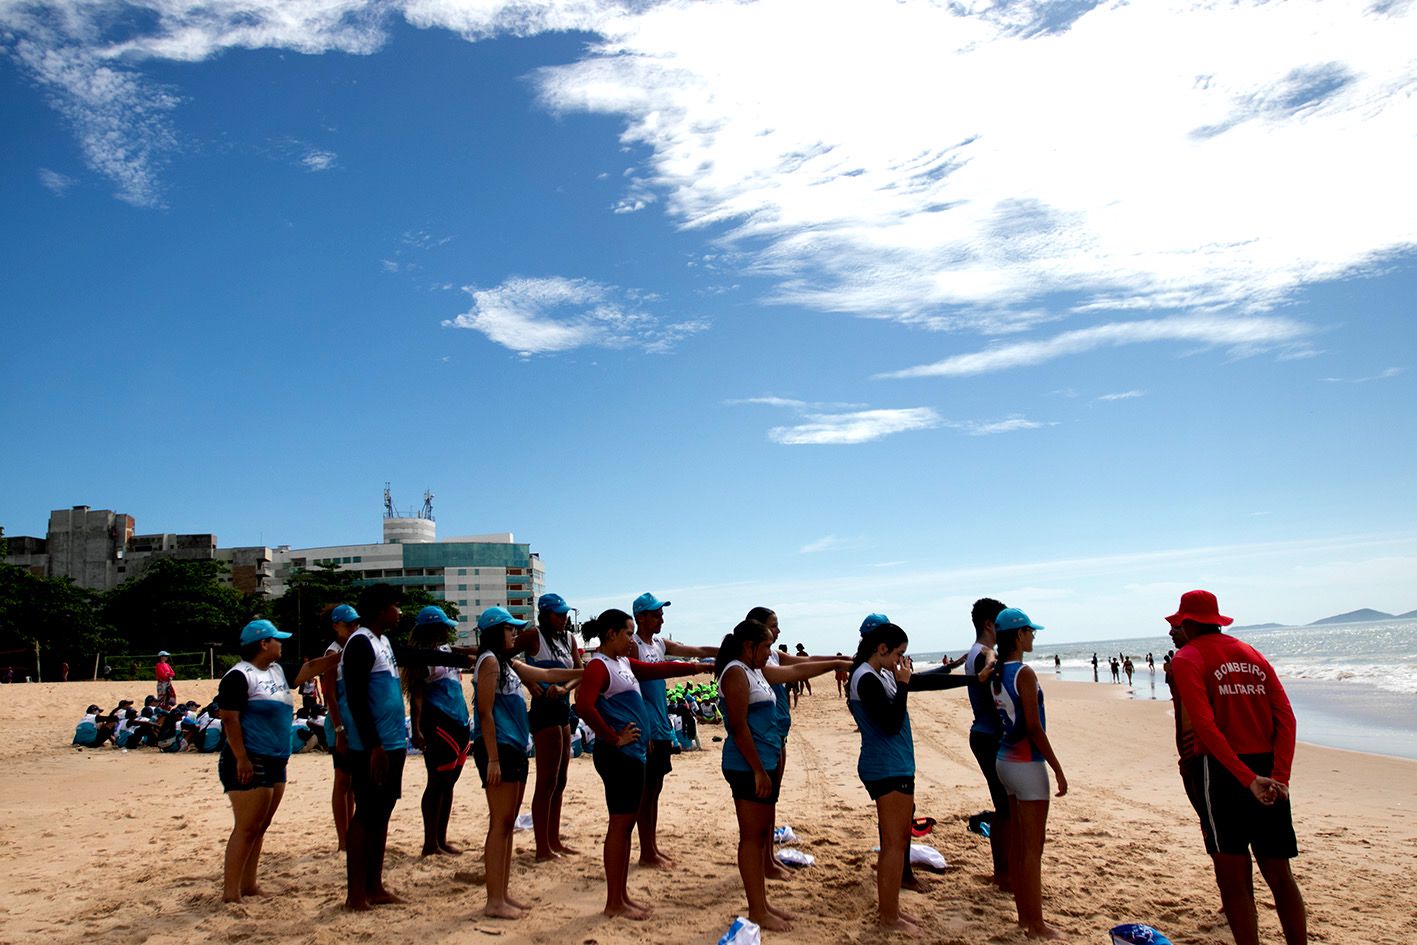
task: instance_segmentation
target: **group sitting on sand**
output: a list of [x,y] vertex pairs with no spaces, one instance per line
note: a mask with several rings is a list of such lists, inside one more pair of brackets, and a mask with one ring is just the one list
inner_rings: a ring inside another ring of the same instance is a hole
[[[644,920],[653,909],[628,888],[632,833],[638,832],[641,865],[671,866],[674,859],[657,843],[658,802],[672,767],[675,739],[666,679],[711,677],[725,728],[721,763],[738,824],[737,860],[751,920],[770,932],[790,932],[794,916],[767,895],[766,878],[783,874],[771,841],[792,723],[789,690],[818,675],[837,674],[860,737],[857,771],[878,820],[877,919],[884,927],[917,934],[924,924],[899,906],[901,889],[925,890],[909,866],[916,770],[908,704],[910,693],[965,688],[973,716],[967,739],[994,804],[989,829],[994,883],[1015,901],[1018,924],[1030,937],[1060,938],[1044,917],[1042,859],[1051,799],[1068,795],[1068,780],[1048,738],[1042,686],[1026,658],[1043,627],[1023,611],[983,597],[971,609],[976,642],[962,660],[928,671],[915,672],[906,631],[879,613],[866,616],[852,657],[793,654],[775,646],[781,628],[775,611],[756,606],[715,646],[689,646],[660,635],[669,603],[646,592],[624,610],[609,609],[580,628],[591,649],[583,654],[568,630],[569,605],[556,593],[539,598],[536,626],[494,606],[479,614],[476,649],[452,647],[455,622],[436,606],[419,611],[409,646],[394,646],[387,634],[401,619],[399,590],[375,584],[359,603],[328,611],[333,641],[324,656],[303,665],[299,682],[316,678],[325,691],[335,779],[332,802],[338,842],[346,852],[346,908],[358,911],[404,901],[383,883],[384,850],[410,744],[419,749],[429,776],[421,802],[425,856],[459,854],[446,838],[453,791],[471,754],[488,804],[485,916],[516,920],[531,908],[512,895],[512,831],[528,782],[533,745],[537,775],[531,804],[537,862],[578,854],[559,835],[574,717],[593,734],[593,765],[604,786],[606,915]],[[1170,665],[1182,778],[1214,867],[1225,915],[1237,945],[1258,945],[1251,854],[1272,891],[1288,945],[1307,942],[1305,905],[1288,863],[1297,853],[1289,802],[1289,775],[1295,744],[1295,718],[1274,669],[1255,649],[1226,633],[1214,594],[1192,590],[1168,620],[1177,649]],[[257,894],[261,845],[285,789],[294,701],[280,662],[284,632],[258,619],[241,630],[241,661],[222,678],[215,706],[224,737],[217,772],[235,813],[223,871],[226,901]],[[693,686],[676,690],[674,704],[685,710],[707,690]],[[472,707],[464,700],[461,671],[473,673]]]

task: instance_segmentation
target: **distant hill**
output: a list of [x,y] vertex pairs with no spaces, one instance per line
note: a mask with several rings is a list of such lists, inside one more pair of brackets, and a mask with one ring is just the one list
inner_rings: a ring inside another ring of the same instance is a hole
[[1229,630],[1258,630],[1280,628],[1288,625],[1277,623],[1261,623],[1256,624],[1230,627]]
[[1417,618],[1417,610],[1414,610],[1398,615],[1397,614],[1397,619],[1412,619]]
[[1364,622],[1393,619],[1397,619],[1394,615],[1367,608],[1361,609],[1313,621],[1309,626]]

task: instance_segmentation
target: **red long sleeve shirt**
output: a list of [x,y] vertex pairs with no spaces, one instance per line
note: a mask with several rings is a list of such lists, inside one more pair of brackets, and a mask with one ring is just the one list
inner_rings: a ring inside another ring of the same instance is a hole
[[[584,720],[599,738],[603,737],[614,743],[620,735],[605,720],[595,704],[610,682],[609,672],[604,662],[598,659],[586,660],[580,685],[576,689],[576,714]],[[674,661],[667,661],[650,663],[628,658],[631,669],[637,680],[664,679],[692,674],[701,671],[697,664]]]
[[1296,738],[1295,716],[1275,670],[1257,650],[1236,638],[1219,632],[1192,637],[1176,654],[1172,666],[1177,691],[1203,753],[1211,755],[1247,787],[1257,775],[1238,756],[1242,754],[1274,753],[1274,765],[1271,777],[1285,784],[1289,783]]

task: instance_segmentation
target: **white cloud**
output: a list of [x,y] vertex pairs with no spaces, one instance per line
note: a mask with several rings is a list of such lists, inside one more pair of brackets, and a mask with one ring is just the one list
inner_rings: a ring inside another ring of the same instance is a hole
[[824,4],[807,0],[725,1],[652,5],[599,24],[605,40],[581,61],[537,73],[542,98],[553,110],[621,116],[626,144],[650,150],[645,173],[683,227],[722,228],[724,244],[754,252],[751,269],[776,280],[778,301],[940,328],[981,327],[1056,292],[1071,293],[1081,308],[1271,307],[1308,283],[1356,272],[1417,243],[1417,189],[1392,187],[1417,161],[1416,112],[1417,5],[1329,1],[1067,5],[1071,18],[1052,4]]
[[998,421],[980,421],[948,422],[947,426],[961,430],[972,436],[981,436],[994,435],[1022,430],[1037,429],[1054,424],[1026,419],[1028,418],[1016,416]]
[[1145,391],[1138,389],[1134,389],[1126,391],[1103,394],[1095,399],[1100,402],[1109,402],[1140,398],[1145,396]]
[[774,442],[786,445],[845,445],[869,442],[892,434],[936,427],[940,425],[941,419],[933,409],[925,407],[914,408],[877,409],[831,414],[808,414],[800,425],[773,427],[767,435]]
[[767,406],[788,408],[798,410],[836,410],[859,409],[866,408],[865,404],[842,402],[811,402],[797,399],[774,396],[755,397],[727,400],[722,403],[728,406]]
[[1235,358],[1273,349],[1302,347],[1311,331],[1308,326],[1287,318],[1272,316],[1225,317],[1217,315],[1173,316],[1159,319],[1108,323],[1062,333],[1046,339],[998,345],[977,352],[952,356],[933,363],[878,375],[884,378],[961,377],[1036,365],[1066,356],[1104,348],[1158,341],[1184,341],[1208,347],[1224,347]]
[[1351,378],[1327,377],[1320,379],[1325,382],[1335,383],[1362,384],[1377,380],[1384,380],[1393,378],[1402,374],[1405,369],[1398,367],[1390,367],[1374,375]]
[[556,111],[607,114],[623,120],[622,147],[646,154],[622,210],[656,197],[682,226],[710,231],[742,268],[773,280],[772,300],[935,328],[1009,332],[1036,325],[1050,295],[1066,292],[1077,311],[1210,308],[1264,309],[1314,282],[1363,271],[1417,245],[1417,188],[1395,186],[1416,163],[1417,3],[1334,0],[1072,4],[1025,2],[831,4],[808,0],[665,2],[481,0],[144,0],[140,19],[118,5],[84,0],[0,4],[0,42],[73,125],[87,162],[135,205],[161,205],[161,165],[179,148],[169,117],[179,98],[141,73],[145,60],[196,62],[234,48],[368,54],[380,49],[396,16],[419,28],[451,30],[470,40],[582,29],[601,37],[578,61],[534,75],[541,100]]
[[72,177],[48,168],[41,168],[37,172],[41,185],[57,196],[64,196],[77,182]]
[[474,299],[470,311],[443,322],[443,326],[472,329],[481,332],[491,340],[524,356],[553,353],[588,346],[612,348],[637,348],[650,353],[665,353],[686,336],[706,330],[710,323],[700,319],[667,324],[639,307],[643,295],[584,279],[548,278],[512,278],[493,288],[463,287]]
[[337,154],[331,151],[319,149],[312,149],[303,155],[300,160],[301,164],[308,170],[312,172],[319,172],[326,171],[334,167],[337,162]]
[[850,545],[848,540],[840,538],[835,535],[828,535],[802,546],[799,550],[799,554],[813,554],[828,551],[839,550]]

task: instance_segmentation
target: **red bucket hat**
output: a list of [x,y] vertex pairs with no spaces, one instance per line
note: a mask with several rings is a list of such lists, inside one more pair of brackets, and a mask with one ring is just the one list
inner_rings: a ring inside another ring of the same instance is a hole
[[1203,624],[1227,626],[1233,623],[1233,618],[1219,614],[1217,598],[1213,593],[1203,590],[1194,590],[1184,593],[1181,597],[1178,612],[1165,618],[1171,626],[1178,626],[1187,619]]

